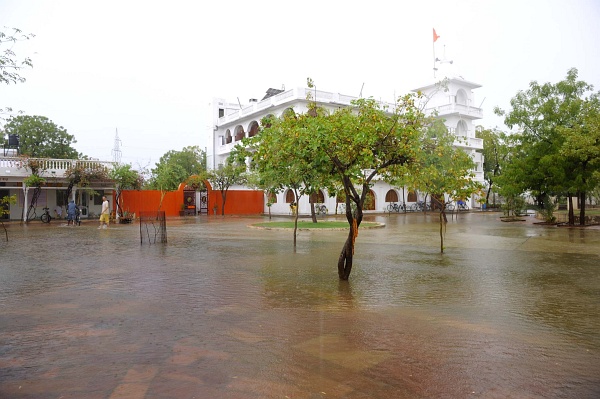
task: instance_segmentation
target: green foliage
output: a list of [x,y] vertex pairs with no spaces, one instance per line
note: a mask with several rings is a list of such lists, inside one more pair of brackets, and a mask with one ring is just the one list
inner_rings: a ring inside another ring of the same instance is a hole
[[[530,83],[529,89],[518,93],[511,101],[512,110],[506,112],[497,109],[495,113],[505,116],[505,124],[511,128],[518,127],[521,131],[513,136],[510,160],[503,172],[502,183],[510,187],[503,189],[514,195],[529,191],[538,197],[538,205],[545,206],[544,199],[551,195],[583,193],[599,184],[596,178],[598,171],[598,137],[597,133],[598,107],[598,93],[590,93],[594,87],[585,82],[577,80],[578,70],[571,69],[564,80],[554,84],[548,83],[541,85],[534,81]],[[580,218],[584,220],[584,207]]]
[[109,180],[109,172],[107,168],[101,165],[89,165],[76,162],[75,165],[67,169],[64,175],[68,180],[70,186],[88,187],[94,181]]
[[23,180],[23,184],[28,187],[39,187],[44,184],[45,184],[46,180],[38,175],[36,174],[31,174]]
[[1,198],[0,199],[0,222],[5,232],[5,236],[7,243],[8,241],[8,232],[3,222],[3,217],[9,214],[10,212],[10,208],[9,208],[11,204],[16,204],[17,200],[16,194],[11,196],[5,196]]
[[484,179],[487,185],[487,192],[485,198],[485,203],[489,205],[489,198],[490,194],[495,188],[496,179],[502,174],[509,154],[509,148],[507,144],[507,136],[504,132],[493,129],[481,129],[476,132],[476,137],[483,139],[483,150],[478,151],[482,153],[484,161],[483,163]]
[[58,126],[46,117],[39,116],[18,115],[9,118],[3,129],[7,135],[15,135],[19,136],[20,153],[28,157],[39,158],[77,159],[82,156],[71,146],[76,142],[73,135],[68,134],[66,130],[62,126]]
[[135,170],[134,170],[130,164],[121,164],[116,166],[108,172],[108,178],[114,181],[115,185],[118,190],[122,190],[129,189],[138,190],[142,188],[143,184],[143,177]]
[[222,198],[221,215],[225,215],[225,205],[228,191],[231,186],[236,185],[241,185],[247,183],[246,168],[246,164],[237,162],[234,156],[225,164],[216,169],[208,172],[207,176],[213,188],[219,190]]
[[179,151],[170,150],[162,156],[154,169],[152,169],[152,175],[148,182],[148,188],[166,191],[172,191],[177,189],[180,184],[186,181],[190,176],[197,175],[202,175],[206,170],[206,153],[197,146],[188,146]]
[[9,210],[8,206],[12,204],[16,204],[17,200],[17,199],[16,195],[13,195],[9,196],[5,196],[1,198],[0,199],[0,220],[5,216],[9,214]]
[[[349,235],[338,262],[339,279],[348,280],[352,265],[354,243],[362,218],[365,201],[373,178],[380,176],[390,177],[396,174],[401,166],[408,167],[419,159],[421,132],[427,118],[415,103],[421,95],[412,94],[399,98],[392,110],[373,99],[360,99],[352,102],[352,106],[329,111],[319,107],[309,98],[308,112],[303,114],[287,113],[281,118],[269,118],[262,121],[263,129],[253,138],[245,139],[244,144],[249,146],[256,170],[267,182],[274,182],[293,189],[298,193],[309,193],[310,187],[315,188],[332,186],[331,179],[336,179],[343,186],[346,197],[346,217],[350,226]],[[352,204],[356,205],[356,212],[352,211]],[[313,82],[309,79],[309,87],[313,87]]]
[[20,71],[27,67],[32,67],[32,60],[28,57],[19,59],[13,49],[14,44],[18,42],[32,39],[36,35],[30,34],[23,34],[22,31],[13,27],[11,32],[0,31],[0,46],[3,48],[0,51],[0,83],[9,84],[21,83],[25,82],[25,78],[20,75]]
[[414,186],[421,191],[436,195],[442,202],[445,194],[451,197],[464,199],[481,190],[481,186],[475,181],[473,172],[475,165],[471,156],[461,149],[454,146],[455,136],[449,132],[442,120],[438,119],[432,121],[424,136],[422,144],[423,149],[420,153],[420,167],[414,172]]

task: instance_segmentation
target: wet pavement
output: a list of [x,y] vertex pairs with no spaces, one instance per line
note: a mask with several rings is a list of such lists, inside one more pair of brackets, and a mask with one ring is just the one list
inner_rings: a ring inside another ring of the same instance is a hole
[[336,262],[346,235],[344,231],[300,231],[297,252],[293,252],[291,231],[249,229],[248,225],[267,218],[197,217],[167,220],[168,244],[140,245],[139,225],[117,225],[107,230],[97,230],[95,221],[86,221],[79,227],[67,227],[54,219],[50,225],[9,223],[9,242],[0,242],[0,398],[501,398],[600,398],[600,228],[571,229],[534,225],[531,220],[504,224],[496,213],[471,213],[450,220],[445,235],[445,253],[440,255],[439,228],[433,215],[370,215],[366,219],[386,223],[385,228],[361,230],[356,242],[355,263],[350,282],[338,282]]

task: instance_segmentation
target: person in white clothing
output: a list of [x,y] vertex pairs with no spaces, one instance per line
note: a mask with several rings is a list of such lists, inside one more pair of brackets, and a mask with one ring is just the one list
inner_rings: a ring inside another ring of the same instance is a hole
[[109,203],[105,195],[104,197],[103,195],[102,200],[103,200],[99,222],[100,222],[98,229],[104,228],[104,229],[108,228],[110,220],[110,212]]

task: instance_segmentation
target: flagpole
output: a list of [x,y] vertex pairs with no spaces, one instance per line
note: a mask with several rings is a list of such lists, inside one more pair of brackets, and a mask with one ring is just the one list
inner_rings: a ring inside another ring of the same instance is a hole
[[436,68],[435,61],[436,63],[435,48],[435,39],[432,43],[433,55],[433,76],[435,80],[436,78]]

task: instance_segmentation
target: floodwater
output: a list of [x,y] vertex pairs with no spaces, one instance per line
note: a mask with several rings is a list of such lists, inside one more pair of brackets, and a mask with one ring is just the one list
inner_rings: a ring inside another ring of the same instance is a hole
[[600,398],[600,230],[595,228],[573,229],[535,225],[529,221],[504,224],[496,213],[469,213],[448,221],[444,254],[440,254],[439,229],[435,215],[369,215],[367,219],[386,223],[384,228],[361,229],[356,242],[355,262],[349,283],[338,281],[336,262],[347,233],[343,231],[300,231],[297,252],[293,252],[291,231],[248,229],[263,218],[202,217],[167,220],[168,244],[140,244],[139,225],[117,225],[108,230],[97,230],[95,221],[84,222],[81,227],[66,227],[54,219],[48,226],[34,221],[28,226],[8,224],[9,242],[0,241],[0,398],[348,398]]

